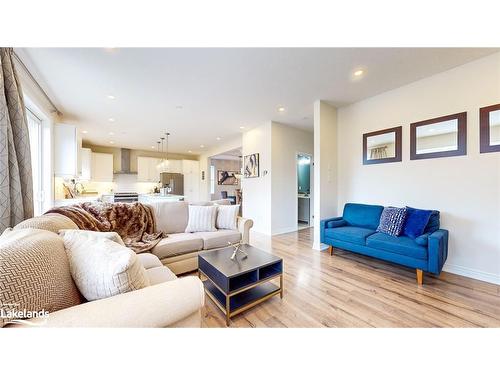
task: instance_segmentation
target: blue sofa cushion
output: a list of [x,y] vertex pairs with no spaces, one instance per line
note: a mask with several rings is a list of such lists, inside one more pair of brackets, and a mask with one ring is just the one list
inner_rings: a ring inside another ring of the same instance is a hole
[[325,237],[337,240],[358,244],[365,245],[366,243],[366,238],[372,234],[376,233],[374,230],[365,228],[350,226],[342,226],[344,227],[331,228],[325,229]]
[[427,259],[428,252],[426,247],[418,245],[413,239],[406,236],[395,237],[382,233],[375,233],[367,238],[366,242],[367,246],[377,249],[418,259]]
[[377,228],[377,232],[385,233],[395,237],[399,236],[403,230],[403,226],[405,222],[406,214],[406,208],[385,207],[382,213],[380,218],[380,222]]
[[341,219],[337,220],[331,220],[326,223],[326,227],[329,228],[333,228],[343,226],[344,226],[348,223],[345,220]]
[[375,205],[371,205],[351,203],[348,203],[344,205],[343,218],[349,225],[358,227],[367,228],[375,230],[379,224],[381,214],[384,208],[383,206]]
[[424,231],[424,233],[432,233],[440,229],[440,212],[435,210],[433,210],[426,227]]
[[415,239],[423,234],[428,223],[431,215],[433,211],[429,210],[424,210],[412,208],[407,206],[407,215],[406,220],[403,231],[403,234],[414,239]]

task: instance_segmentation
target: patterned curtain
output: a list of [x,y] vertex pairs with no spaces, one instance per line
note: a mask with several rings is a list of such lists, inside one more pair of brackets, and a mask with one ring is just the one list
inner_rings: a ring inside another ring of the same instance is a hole
[[6,228],[14,226],[24,220],[33,216],[33,192],[31,159],[29,137],[26,115],[22,92],[17,74],[13,65],[12,48],[0,48],[0,234]]

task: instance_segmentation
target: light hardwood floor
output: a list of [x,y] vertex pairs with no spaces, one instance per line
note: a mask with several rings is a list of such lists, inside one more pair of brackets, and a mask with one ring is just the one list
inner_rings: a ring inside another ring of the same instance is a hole
[[[332,257],[325,251],[319,252],[311,249],[312,241],[312,227],[292,233],[272,237],[252,238],[253,245],[282,257],[284,261],[284,298],[274,297],[232,319],[231,327],[500,327],[500,286],[444,272],[437,278],[425,274],[423,287],[416,284],[414,270],[345,251],[336,251]],[[225,317],[207,297],[203,312],[203,327],[225,327]]]

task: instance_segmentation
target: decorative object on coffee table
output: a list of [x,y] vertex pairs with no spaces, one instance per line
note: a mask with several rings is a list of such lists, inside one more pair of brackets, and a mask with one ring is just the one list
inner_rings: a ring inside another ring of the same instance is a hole
[[[236,256],[234,260],[230,260],[235,248],[231,246],[223,249],[199,254],[198,259],[199,266],[198,275],[207,279],[203,281],[206,294],[226,316],[226,325],[230,325],[230,318],[278,294],[283,298],[283,259],[249,245],[243,245],[239,247],[248,255],[244,257]],[[270,281],[278,278],[280,281],[279,286]]]
[[247,257],[248,255],[245,251],[241,249],[241,242],[235,243],[228,242],[228,245],[233,247],[234,249],[233,253],[230,258],[230,259],[234,261],[236,258],[238,252],[241,252],[243,255],[243,257]]

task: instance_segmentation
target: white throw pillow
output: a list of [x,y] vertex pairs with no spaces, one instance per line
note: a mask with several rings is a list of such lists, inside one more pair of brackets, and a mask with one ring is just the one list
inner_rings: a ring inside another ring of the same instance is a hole
[[189,215],[188,224],[185,230],[186,233],[199,232],[206,232],[217,231],[216,225],[217,210],[217,206],[197,206],[189,205]]
[[237,229],[237,218],[239,211],[240,205],[217,205],[217,214],[216,227],[219,229],[230,229],[234,230]]
[[77,232],[81,235],[86,237],[90,239],[94,239],[96,240],[105,238],[117,243],[123,246],[125,246],[125,245],[121,237],[118,233],[114,232],[101,232],[85,230],[75,229],[61,229],[63,230],[59,230],[59,235],[63,235],[68,232]]
[[89,301],[101,299],[150,286],[145,270],[134,251],[106,238],[97,239],[79,231],[66,231],[61,234],[69,261],[71,275],[81,294]]

